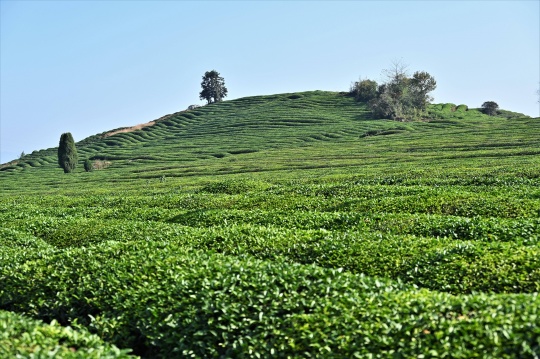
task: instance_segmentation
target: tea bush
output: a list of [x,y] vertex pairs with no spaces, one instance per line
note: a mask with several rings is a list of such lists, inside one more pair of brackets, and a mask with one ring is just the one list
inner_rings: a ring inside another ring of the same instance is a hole
[[183,356],[206,357],[272,356],[289,357],[303,356],[318,357],[404,356],[411,357],[452,355],[457,358],[483,357],[488,358],[534,357],[540,351],[540,330],[536,323],[540,301],[537,294],[505,296],[478,294],[456,297],[446,294],[420,290],[398,283],[312,266],[293,265],[279,261],[266,262],[243,257],[237,258],[186,250],[173,243],[159,242],[106,243],[90,249],[73,249],[32,262],[18,263],[15,271],[1,274],[3,286],[0,292],[0,304],[3,309],[16,310],[39,318],[54,319],[66,325],[76,319],[105,340],[135,348],[135,354],[151,357],[174,357]]
[[[528,239],[508,238],[509,242],[505,243],[488,234],[470,242],[464,242],[451,235],[440,238],[425,236],[406,235],[407,228],[424,231],[415,218],[391,217],[342,217],[347,219],[330,230],[324,228],[323,222],[317,222],[317,218],[309,215],[302,218],[298,212],[292,215],[268,213],[269,222],[263,225],[243,223],[236,220],[231,216],[234,212],[213,222],[203,221],[205,213],[196,212],[201,218],[194,217],[191,212],[189,226],[155,222],[115,220],[61,219],[46,217],[24,222],[31,231],[49,245],[59,248],[90,246],[111,240],[127,242],[168,240],[184,247],[238,256],[249,255],[256,258],[270,260],[277,259],[332,268],[344,268],[350,272],[402,280],[422,287],[459,294],[480,291],[503,293],[528,293],[540,290],[540,248],[531,240],[539,235],[526,232],[527,226],[521,227]],[[288,218],[301,218],[309,229],[300,229],[289,223]],[[464,233],[453,230],[448,233],[477,235],[474,229]],[[444,264],[433,259],[441,257],[441,253],[452,253],[444,257]],[[535,227],[529,227],[538,232],[537,220]],[[12,221],[11,225],[18,226],[18,221]],[[455,248],[466,248],[457,253]],[[431,230],[438,228],[436,221]],[[244,220],[250,220],[246,212]],[[241,218],[245,212],[239,212]],[[251,213],[256,216],[262,213]]]
[[77,359],[95,359],[136,358],[128,354],[131,350],[121,350],[113,345],[104,342],[97,336],[89,333],[83,328],[62,327],[54,320],[49,324],[17,314],[0,310],[0,358],[54,358]]

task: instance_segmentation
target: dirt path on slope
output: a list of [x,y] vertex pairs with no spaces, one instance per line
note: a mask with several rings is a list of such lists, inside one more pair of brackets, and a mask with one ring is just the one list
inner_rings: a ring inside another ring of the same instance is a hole
[[131,132],[142,129],[142,128],[152,126],[156,123],[157,119],[143,124],[135,125],[136,126],[127,127],[111,131],[104,134],[103,137],[109,137],[119,133],[124,133]]

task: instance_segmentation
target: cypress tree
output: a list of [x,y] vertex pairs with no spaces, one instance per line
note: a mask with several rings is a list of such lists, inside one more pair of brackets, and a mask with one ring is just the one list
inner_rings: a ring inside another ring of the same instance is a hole
[[60,167],[64,169],[64,173],[70,173],[75,169],[78,159],[77,151],[75,145],[72,135],[68,132],[61,135],[58,149],[58,163]]

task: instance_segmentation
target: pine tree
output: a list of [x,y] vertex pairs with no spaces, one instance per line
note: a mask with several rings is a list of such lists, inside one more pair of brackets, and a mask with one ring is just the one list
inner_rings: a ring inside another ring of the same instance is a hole
[[61,134],[58,150],[58,163],[60,167],[64,169],[64,173],[68,173],[72,172],[75,168],[77,164],[78,158],[77,152],[74,141],[72,136],[70,132]]

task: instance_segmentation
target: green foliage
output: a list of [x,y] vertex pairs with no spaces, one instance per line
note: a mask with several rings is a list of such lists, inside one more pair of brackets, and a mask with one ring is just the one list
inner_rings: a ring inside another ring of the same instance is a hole
[[492,101],[486,101],[488,102],[484,102],[481,107],[483,112],[488,115],[491,116],[493,116],[497,114],[499,107],[499,106],[496,102]]
[[351,85],[350,94],[354,96],[357,101],[362,101],[366,102],[371,100],[377,97],[377,83],[372,80],[367,79],[355,82]]
[[387,82],[379,86],[376,92],[376,96],[373,95],[369,103],[371,111],[375,117],[405,121],[415,120],[424,117],[427,106],[433,99],[428,95],[436,88],[436,81],[428,72],[415,72],[411,78],[407,75],[406,66],[398,62],[393,64],[391,69],[385,70],[387,77]]
[[225,85],[223,77],[220,76],[219,72],[213,70],[211,71],[207,71],[203,77],[203,80],[201,84],[202,90],[200,93],[200,100],[206,100],[208,104],[215,102],[220,102],[223,98],[227,96],[228,91]]
[[256,190],[261,190],[267,188],[268,184],[262,182],[241,180],[230,180],[226,181],[221,181],[209,183],[203,186],[199,191],[203,193],[224,194],[239,194],[249,192]]
[[443,111],[450,112],[455,112],[457,108],[455,104],[451,103],[445,103],[447,104],[443,104],[442,109]]
[[148,357],[194,356],[199,357],[237,357],[245,355],[268,357],[278,353],[284,357],[303,355],[322,358],[364,356],[368,355],[417,357],[431,354],[448,355],[450,347],[454,358],[484,357],[500,358],[531,357],[539,348],[540,331],[534,323],[538,313],[539,299],[537,294],[513,296],[496,296],[481,294],[459,297],[416,289],[402,284],[313,266],[292,265],[279,261],[265,262],[243,257],[238,258],[187,250],[170,242],[143,241],[135,243],[120,243],[110,242],[91,248],[75,249],[43,257],[36,261],[15,263],[10,273],[0,270],[5,279],[0,294],[2,306],[42,318],[56,318],[60,323],[77,321],[108,341],[136,348],[136,353]]
[[[176,240],[187,248],[199,249],[233,255],[247,255],[268,260],[279,258],[289,261],[308,264],[312,263],[331,268],[344,268],[352,272],[398,279],[424,287],[458,294],[479,291],[506,293],[537,292],[540,281],[540,258],[537,246],[540,240],[539,201],[510,201],[518,192],[510,192],[508,199],[498,198],[499,207],[486,191],[476,189],[478,199],[470,198],[465,202],[456,202],[462,193],[440,193],[434,198],[436,192],[425,187],[407,186],[336,184],[305,186],[269,187],[263,184],[239,182],[236,186],[231,182],[214,186],[203,186],[200,194],[166,196],[89,198],[63,204],[54,197],[47,199],[38,207],[19,204],[14,207],[4,206],[0,219],[9,228],[36,236],[51,245],[61,248],[94,245],[109,239],[121,241]],[[448,275],[435,278],[423,277],[417,267],[428,267],[434,251],[452,250],[460,241],[475,241],[467,247],[477,253],[473,258],[464,253],[448,259],[447,269],[439,268]],[[499,214],[500,218],[456,217],[442,214],[454,208],[472,213]],[[452,266],[467,263],[466,269],[454,275]],[[14,238],[12,232],[5,232],[6,243],[17,243]],[[362,208],[355,205],[345,209],[343,203],[362,201]],[[407,214],[409,212],[440,212],[441,214]],[[340,212],[331,209],[336,207],[344,207]],[[446,207],[444,203],[452,203],[454,207]],[[23,212],[16,215],[15,208]],[[433,207],[438,202],[442,207]]]
[[509,119],[514,119],[525,118],[530,117],[524,114],[510,111],[498,109],[497,112],[497,116]]
[[0,309],[28,317],[75,330],[80,335],[97,334],[104,343],[112,343],[144,357],[392,357],[533,358],[539,354],[539,334],[536,323],[539,316],[540,244],[540,121],[511,113],[489,117],[477,109],[464,110],[453,104],[427,105],[426,120],[404,124],[372,118],[368,106],[345,93],[313,91],[236,99],[169,115],[142,130],[105,137],[97,135],[77,143],[80,156],[110,167],[89,175],[58,176],[56,148],[35,152],[0,170]]
[[55,319],[49,324],[17,314],[0,310],[0,357],[5,358],[50,358],[83,359],[92,358],[97,359],[136,358],[127,354],[130,350],[120,350],[114,346],[103,342],[98,336],[90,334],[84,328],[74,329],[70,327],[61,327]]
[[90,172],[93,171],[93,163],[90,159],[86,159],[84,162],[84,168],[86,172]]
[[61,134],[58,150],[58,163],[60,167],[64,169],[64,173],[71,173],[75,168],[77,164],[78,159],[77,150],[72,136],[70,132]]
[[413,108],[424,111],[429,103],[433,100],[428,94],[433,91],[436,87],[436,82],[434,78],[428,73],[423,71],[421,72],[416,71],[413,75],[409,82],[409,89]]

